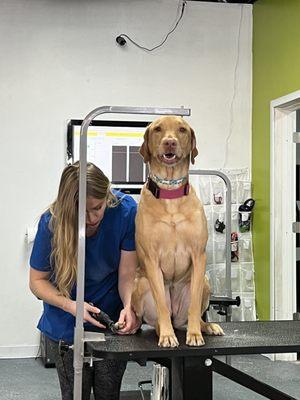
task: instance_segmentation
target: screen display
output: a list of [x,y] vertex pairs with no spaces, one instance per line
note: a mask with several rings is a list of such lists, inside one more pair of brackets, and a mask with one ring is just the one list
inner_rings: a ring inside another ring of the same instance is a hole
[[[87,135],[87,160],[97,165],[114,184],[140,184],[145,181],[147,174],[146,167],[140,154],[139,149],[143,141],[145,129],[149,122],[133,121],[93,121],[89,127]],[[80,131],[82,120],[70,120],[68,124],[68,146],[67,148],[68,162],[72,163],[79,160],[80,136]]]

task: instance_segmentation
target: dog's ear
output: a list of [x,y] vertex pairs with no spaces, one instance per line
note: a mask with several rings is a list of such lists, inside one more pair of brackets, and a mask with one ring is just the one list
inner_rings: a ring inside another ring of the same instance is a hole
[[196,139],[195,134],[193,129],[191,129],[191,163],[193,164],[195,163],[195,159],[198,154],[198,151],[196,145]]
[[139,152],[142,156],[144,160],[144,163],[146,163],[150,161],[150,154],[148,145],[149,137],[149,127],[147,127],[147,128],[144,135],[144,141],[139,150]]

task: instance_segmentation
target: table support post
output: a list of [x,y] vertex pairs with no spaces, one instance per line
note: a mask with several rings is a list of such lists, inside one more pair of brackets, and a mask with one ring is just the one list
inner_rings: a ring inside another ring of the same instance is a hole
[[191,400],[212,400],[213,396],[212,364],[212,360],[207,357],[186,357],[184,360],[184,367],[183,371],[184,375],[183,384],[184,400],[188,399]]
[[170,394],[170,400],[212,400],[213,396],[212,363],[212,359],[207,357],[176,357],[168,359],[155,359],[155,362],[165,366],[169,369],[170,387],[169,386]]

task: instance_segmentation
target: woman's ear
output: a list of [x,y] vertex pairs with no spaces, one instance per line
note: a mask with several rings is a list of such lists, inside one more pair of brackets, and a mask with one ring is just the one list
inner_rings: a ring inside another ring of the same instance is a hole
[[142,156],[144,160],[144,163],[146,163],[150,161],[150,154],[148,145],[149,137],[149,127],[147,127],[147,128],[144,135],[144,141],[139,150],[139,152]]
[[198,154],[198,151],[196,145],[196,139],[195,134],[193,129],[191,129],[191,163],[193,164],[195,163],[195,159]]

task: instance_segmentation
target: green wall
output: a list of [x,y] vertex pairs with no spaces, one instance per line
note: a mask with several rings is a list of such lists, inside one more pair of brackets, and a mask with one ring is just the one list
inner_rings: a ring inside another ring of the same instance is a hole
[[258,0],[253,7],[253,104],[252,163],[253,195],[256,202],[254,215],[253,238],[255,260],[257,305],[258,319],[269,319],[270,311],[270,184],[270,101],[300,89],[300,0]]

